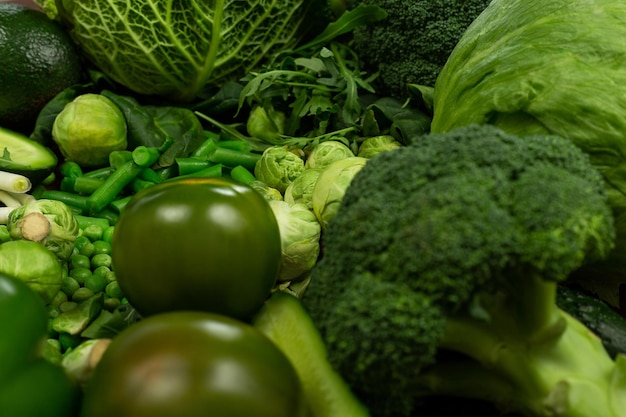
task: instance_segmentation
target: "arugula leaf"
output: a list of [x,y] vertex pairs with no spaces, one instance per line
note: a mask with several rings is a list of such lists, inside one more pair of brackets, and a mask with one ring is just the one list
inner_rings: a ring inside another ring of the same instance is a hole
[[325,29],[312,40],[298,47],[292,52],[299,53],[313,49],[317,49],[342,35],[349,33],[356,27],[387,18],[387,12],[379,6],[375,5],[370,5],[360,4],[353,9],[345,11],[333,22],[329,23]]

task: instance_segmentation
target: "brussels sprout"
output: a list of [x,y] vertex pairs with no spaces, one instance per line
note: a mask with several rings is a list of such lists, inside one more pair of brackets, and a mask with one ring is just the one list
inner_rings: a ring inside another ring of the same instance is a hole
[[61,363],[66,372],[70,375],[84,388],[89,380],[97,364],[110,343],[112,339],[106,339],[89,339],[82,342],[77,346],[63,356]]
[[320,175],[313,190],[312,199],[313,211],[319,222],[323,230],[327,228],[329,221],[334,217],[338,210],[344,195],[353,178],[357,173],[367,162],[366,158],[355,156],[336,161],[324,169]]
[[74,247],[74,243],[80,232],[78,221],[69,207],[61,201],[46,199],[38,199],[23,205],[11,211],[8,217],[7,227],[11,238],[15,240],[20,239],[29,240],[41,243],[63,261],[67,260],[71,255]]
[[338,160],[355,156],[351,149],[343,143],[335,140],[330,140],[322,142],[315,146],[307,157],[305,167],[308,168],[323,168]]
[[108,156],[112,151],[127,149],[127,126],[123,113],[111,100],[102,95],[89,93],[78,96],[72,102],[68,103],[55,119],[52,130],[52,137],[65,159],[73,161],[84,167],[104,166],[108,161]]
[[60,290],[63,274],[63,270],[61,264],[58,259],[53,253],[40,243],[26,240],[12,240],[7,242],[0,244],[0,273],[18,278],[27,283],[31,289],[40,295],[45,303],[49,303]]
[[254,174],[257,179],[278,190],[282,193],[284,193],[288,185],[301,175],[305,168],[305,164],[303,159],[287,148],[282,146],[271,146],[264,150],[254,169]]
[[278,222],[281,238],[281,245],[282,255],[278,278],[279,282],[297,279],[312,269],[316,262],[320,252],[320,243],[321,227],[315,215],[304,204],[291,204],[286,201],[268,201]]
[[268,112],[263,106],[255,106],[252,110],[247,120],[246,128],[249,135],[270,143],[274,143],[281,138],[281,133],[283,135],[286,118],[285,113],[272,109]]
[[283,196],[280,191],[275,188],[269,186],[263,182],[258,180],[254,180],[247,184],[252,188],[258,192],[267,200],[276,200],[281,201],[283,200]]
[[391,135],[381,135],[366,138],[361,144],[358,151],[357,156],[366,158],[370,158],[376,155],[381,152],[397,148],[403,145],[398,141]]
[[319,176],[323,170],[322,168],[308,168],[288,186],[284,194],[284,200],[293,204],[297,203],[304,204],[308,209],[312,210],[313,207],[312,202],[312,193]]

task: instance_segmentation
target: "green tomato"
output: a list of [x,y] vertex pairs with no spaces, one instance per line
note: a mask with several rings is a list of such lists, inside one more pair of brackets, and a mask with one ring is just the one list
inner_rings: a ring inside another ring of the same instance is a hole
[[173,180],[149,187],[136,194],[123,210],[116,225],[112,243],[113,268],[122,292],[142,316],[173,310],[203,310],[246,320],[256,313],[268,296],[277,278],[281,257],[281,239],[276,219],[266,200],[250,187],[224,178],[190,178]]
[[48,315],[41,297],[30,287],[20,279],[0,273],[0,320],[2,324],[2,337],[0,341],[0,406],[3,416],[20,417],[38,416],[57,417],[71,417],[76,415],[80,392],[79,388],[60,366],[53,364],[42,357],[42,345],[48,334]]
[[206,312],[183,312],[179,311],[155,315],[142,320],[127,328],[114,338],[97,365],[87,386],[81,415],[92,417],[162,417],[167,416],[202,417],[208,416],[225,417],[305,417],[307,411],[300,381],[292,364],[282,351],[265,336],[250,325],[228,317]]
[[2,381],[9,381],[16,370],[18,371],[37,358],[40,345],[47,335],[47,313],[43,301],[27,284],[20,279],[0,272],[0,319],[3,323],[2,338],[0,342],[0,357],[6,358],[0,362],[0,390],[3,390],[5,385]]

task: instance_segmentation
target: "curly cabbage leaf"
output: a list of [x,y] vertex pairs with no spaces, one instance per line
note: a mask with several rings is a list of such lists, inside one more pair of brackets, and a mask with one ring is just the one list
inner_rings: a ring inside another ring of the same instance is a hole
[[219,84],[242,75],[256,66],[272,52],[293,47],[305,34],[310,25],[316,24],[309,14],[320,12],[321,0],[186,0],[174,1],[144,0],[36,0],[48,16],[66,24],[72,37],[91,62],[115,81],[140,94],[163,96],[181,102],[188,101],[199,95],[205,86]]
[[626,2],[609,0],[574,1],[570,0],[493,0],[463,35],[438,77],[434,90],[432,132],[443,132],[474,123],[493,124],[508,132],[520,135],[550,133],[569,138],[589,155],[594,166],[603,174],[618,230],[616,247],[607,261],[581,273],[584,284],[615,306],[619,303],[619,286],[626,281],[626,156]]

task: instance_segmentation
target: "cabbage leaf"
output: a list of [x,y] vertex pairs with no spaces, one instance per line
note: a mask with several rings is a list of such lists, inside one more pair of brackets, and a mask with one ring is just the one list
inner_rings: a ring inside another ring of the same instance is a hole
[[72,37],[91,62],[112,79],[136,93],[163,96],[180,102],[191,101],[205,86],[219,84],[243,75],[274,51],[294,47],[313,23],[310,14],[321,9],[321,0],[167,0],[35,0],[50,17],[66,24]]

